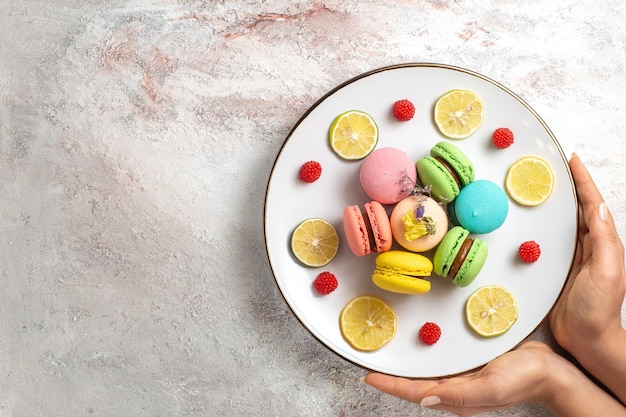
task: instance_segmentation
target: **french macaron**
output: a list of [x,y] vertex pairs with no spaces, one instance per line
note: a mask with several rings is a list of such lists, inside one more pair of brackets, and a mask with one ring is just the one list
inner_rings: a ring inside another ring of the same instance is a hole
[[449,142],[441,141],[434,145],[430,151],[430,155],[419,159],[416,164],[417,173],[420,184],[425,187],[431,185],[431,194],[436,201],[445,202],[450,202],[454,200],[459,193],[461,188],[467,185],[473,181],[475,174],[473,164],[465,154],[455,145]]
[[472,283],[482,268],[487,258],[488,248],[486,242],[476,237],[472,238],[468,230],[460,226],[455,226],[449,230],[437,248],[433,257],[433,271],[438,275],[442,277],[451,279],[453,283],[461,287],[465,287]]
[[433,199],[429,197],[420,195],[412,195],[403,199],[395,205],[390,217],[392,233],[396,242],[405,249],[414,252],[425,252],[437,246],[443,238],[448,230],[449,225],[448,216],[445,209]]
[[422,278],[430,276],[433,268],[432,262],[426,257],[417,253],[397,250],[393,250],[376,255],[375,265],[376,264],[372,277],[373,283],[380,288],[390,292],[405,294],[423,294],[429,292],[431,287],[431,282]]
[[508,213],[508,199],[504,191],[496,184],[488,180],[476,180],[464,187],[456,198],[453,203],[453,209],[455,221],[470,232],[478,234],[484,234],[489,233],[499,228],[504,222]]
[[363,161],[360,168],[360,179],[361,185],[364,191],[370,198],[383,204],[394,204],[410,194],[412,191],[417,179],[417,173],[414,161],[408,154],[399,149],[391,147],[387,147],[377,149],[368,155]]
[[392,247],[393,239],[388,215],[383,205],[376,201],[363,204],[363,210],[357,205],[348,206],[344,209],[343,216],[343,223],[346,240],[351,251],[357,256],[361,257],[373,253],[378,253],[387,251]]

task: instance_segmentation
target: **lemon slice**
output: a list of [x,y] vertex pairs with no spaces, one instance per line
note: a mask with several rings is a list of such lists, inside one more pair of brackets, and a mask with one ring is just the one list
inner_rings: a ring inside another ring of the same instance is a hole
[[357,350],[366,351],[372,351],[380,348],[386,344],[395,336],[396,330],[396,316],[394,310],[386,303],[382,300],[376,297],[365,295],[354,297],[343,309],[340,315],[340,325],[341,333],[349,344]]
[[326,265],[334,258],[337,253],[339,244],[339,239],[336,231],[333,225],[324,219],[318,218],[311,218],[304,221],[297,226],[292,235],[291,244],[291,249],[296,258],[305,265],[313,267],[320,267]]
[[525,156],[513,163],[508,170],[505,181],[505,187],[510,197],[519,204],[527,206],[536,206],[546,201],[552,192],[554,184],[554,178],[553,173],[548,163],[543,159],[533,156]]
[[378,142],[378,127],[373,118],[368,114],[364,112],[356,110],[351,110],[338,115],[333,121],[330,127],[329,132],[330,145],[337,155],[344,159],[351,160],[355,160],[362,159],[373,151]]
[[514,324],[518,317],[518,307],[515,299],[511,292],[500,286],[495,285],[491,286],[484,286],[475,291],[468,299],[466,305],[466,318],[469,325],[474,330],[480,335],[486,337],[493,337],[505,333]]
[[479,97],[471,91],[458,89],[450,91],[439,98],[436,103],[434,109],[434,121],[441,133],[445,136],[452,139],[462,139],[467,137],[479,129],[483,122],[483,104]]

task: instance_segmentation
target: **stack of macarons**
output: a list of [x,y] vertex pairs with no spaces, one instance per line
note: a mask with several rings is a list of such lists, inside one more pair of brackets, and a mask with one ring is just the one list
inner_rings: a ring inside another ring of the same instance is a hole
[[[502,189],[490,181],[476,180],[474,166],[468,157],[456,146],[450,142],[440,141],[432,147],[428,155],[414,161],[407,153],[395,148],[379,148],[364,159],[360,169],[360,182],[365,193],[372,201],[363,205],[351,205],[345,208],[343,215],[344,232],[349,247],[356,256],[376,255],[376,266],[371,279],[376,285],[388,291],[407,294],[421,294],[430,291],[430,282],[424,279],[433,272],[461,287],[469,285],[476,277],[485,263],[488,251],[486,242],[470,234],[489,233],[502,225],[508,213],[508,201]],[[403,250],[392,249],[395,241]],[[430,257],[419,254],[432,251]],[[390,216],[385,206],[389,206]]]

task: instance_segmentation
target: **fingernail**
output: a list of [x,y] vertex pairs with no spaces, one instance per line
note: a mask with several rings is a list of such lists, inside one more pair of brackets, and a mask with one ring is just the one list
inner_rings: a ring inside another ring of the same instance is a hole
[[608,210],[607,206],[605,202],[602,202],[598,208],[598,216],[600,220],[606,222],[608,219]]
[[441,403],[441,399],[437,396],[432,395],[423,398],[420,403],[420,406],[426,407],[430,407]]
[[360,382],[364,383],[364,384],[368,385],[366,381],[365,380],[365,376],[363,376],[359,378]]

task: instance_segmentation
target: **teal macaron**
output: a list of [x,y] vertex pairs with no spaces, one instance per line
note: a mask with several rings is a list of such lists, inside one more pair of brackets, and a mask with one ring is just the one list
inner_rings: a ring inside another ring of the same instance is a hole
[[456,146],[449,142],[441,141],[434,145],[430,151],[430,155],[419,159],[416,164],[417,173],[420,184],[425,187],[430,185],[431,189],[431,195],[436,201],[449,203],[454,200],[460,192],[461,188],[467,185],[473,181],[475,176],[473,164],[465,154]]
[[483,234],[492,232],[501,226],[504,222],[508,213],[508,199],[504,191],[496,184],[487,180],[476,180],[464,187],[454,201],[451,210],[455,223],[460,225],[472,233]]
[[438,275],[442,277],[451,279],[453,283],[461,287],[465,287],[472,283],[483,267],[487,258],[488,251],[488,247],[485,241],[475,237],[470,237],[470,232],[466,229],[460,226],[455,226],[449,230],[436,249],[433,259],[433,271]]

